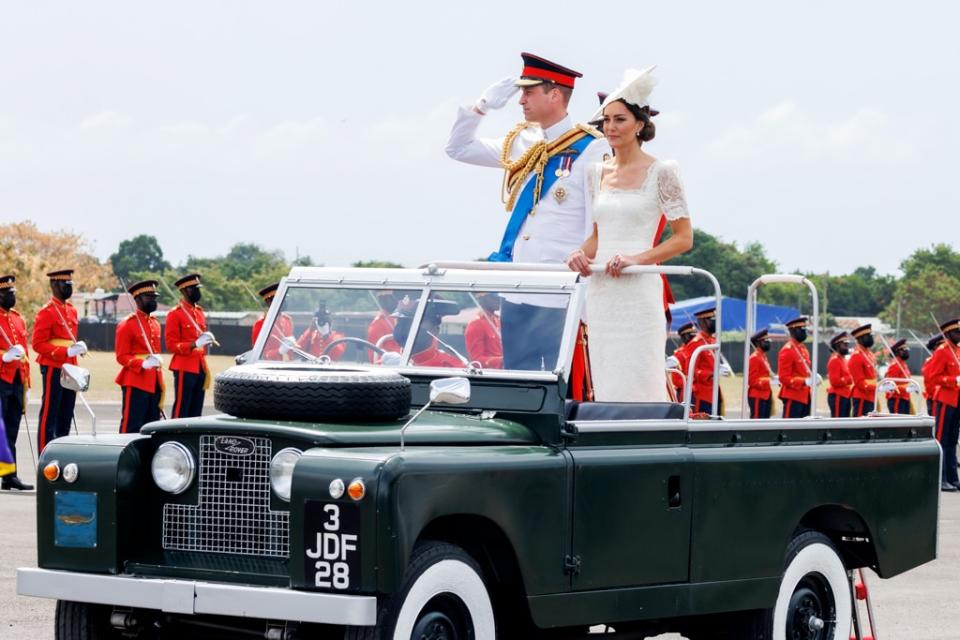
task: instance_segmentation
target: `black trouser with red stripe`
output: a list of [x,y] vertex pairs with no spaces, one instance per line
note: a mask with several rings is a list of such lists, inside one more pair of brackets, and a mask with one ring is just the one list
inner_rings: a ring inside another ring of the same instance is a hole
[[782,399],[783,405],[783,418],[802,418],[810,416],[810,404],[799,401],[787,399]]
[[863,417],[874,411],[875,407],[875,402],[857,398],[852,398],[852,417]]
[[755,398],[749,398],[750,414],[750,419],[767,419],[771,417],[772,405],[772,398],[765,399]]
[[828,393],[828,402],[831,414],[831,417],[850,417],[851,411],[851,398],[841,396],[835,393]]
[[120,427],[120,433],[138,433],[144,424],[160,419],[160,408],[161,392],[158,386],[153,392],[147,392],[132,386],[124,386],[123,391],[123,409]]
[[62,387],[60,383],[61,368],[47,365],[40,366],[43,382],[43,393],[39,415],[38,430],[38,452],[42,452],[46,445],[53,439],[69,435],[71,423],[73,419],[76,396],[76,392]]
[[[7,441],[15,465],[17,460],[16,445],[23,412],[24,389],[19,369],[15,374],[12,382],[7,382],[0,380],[0,406],[2,406],[2,417]],[[12,476],[17,474],[13,472]]]
[[[697,413],[701,413],[709,415],[713,415],[713,408],[712,399],[708,400],[693,398],[693,411]],[[724,401],[721,393],[718,401],[719,407],[719,411],[717,415],[724,416]]]
[[911,407],[910,400],[897,398],[887,398],[887,406],[890,413],[892,414],[911,415]]
[[205,395],[204,384],[206,375],[204,371],[194,373],[173,370],[175,395],[172,418],[189,417],[196,417],[201,415]]
[[960,433],[960,410],[945,403],[934,403],[935,429],[936,438],[940,442],[942,450],[942,482],[958,484],[957,455],[958,433]]

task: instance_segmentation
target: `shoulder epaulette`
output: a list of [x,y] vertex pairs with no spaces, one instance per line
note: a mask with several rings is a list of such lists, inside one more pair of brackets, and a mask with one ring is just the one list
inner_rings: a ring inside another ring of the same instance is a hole
[[604,137],[603,133],[598,129],[588,124],[578,123],[575,127],[585,132],[593,137],[598,139]]

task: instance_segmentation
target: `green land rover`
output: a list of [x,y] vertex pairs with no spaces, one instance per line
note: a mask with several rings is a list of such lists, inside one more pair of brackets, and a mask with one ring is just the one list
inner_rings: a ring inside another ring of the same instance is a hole
[[[693,420],[683,403],[607,403],[582,401],[570,375],[577,358],[585,285],[576,274],[540,265],[436,264],[419,270],[297,268],[283,281],[252,353],[215,380],[216,416],[154,422],[138,433],[58,438],[43,451],[37,501],[38,567],[18,570],[18,593],[56,599],[56,638],[66,640],[130,637],[424,639],[575,638],[602,624],[617,638],[636,638],[675,630],[691,638],[814,638],[848,640],[851,628],[850,570],[866,566],[887,579],[936,558],[940,451],[927,417],[895,416],[843,419],[754,420],[715,416]],[[539,361],[512,369],[469,358],[463,329],[480,315],[478,298],[490,293],[511,303],[551,308],[562,321]],[[676,275],[708,275],[693,268],[660,268]]]

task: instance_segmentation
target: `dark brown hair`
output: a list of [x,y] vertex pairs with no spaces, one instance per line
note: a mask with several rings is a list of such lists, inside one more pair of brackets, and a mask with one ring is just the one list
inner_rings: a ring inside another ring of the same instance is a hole
[[656,132],[656,128],[651,118],[650,110],[649,106],[638,107],[625,101],[623,98],[616,100],[625,106],[635,118],[643,122],[644,126],[637,138],[638,144],[642,144],[655,138]]

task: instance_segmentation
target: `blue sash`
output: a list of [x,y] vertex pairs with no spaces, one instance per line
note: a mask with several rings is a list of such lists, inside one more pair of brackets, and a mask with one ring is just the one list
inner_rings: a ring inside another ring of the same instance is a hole
[[[533,208],[537,204],[534,200],[534,193],[537,175],[532,173],[517,200],[502,239],[499,250],[490,254],[487,261],[496,262],[512,262],[514,245],[525,220]],[[587,134],[562,152],[555,155],[548,160],[544,170],[544,177],[541,189],[541,198],[546,195],[557,179],[556,172],[565,156],[572,156],[574,162],[579,155],[595,138],[591,135]]]

